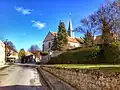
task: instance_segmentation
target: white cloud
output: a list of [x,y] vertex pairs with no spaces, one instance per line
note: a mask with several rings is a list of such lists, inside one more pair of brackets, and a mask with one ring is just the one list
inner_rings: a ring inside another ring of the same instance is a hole
[[43,23],[39,21],[32,20],[33,25],[31,26],[38,28],[38,29],[42,29],[42,28],[46,27],[46,23]]
[[32,10],[30,9],[26,9],[22,7],[15,7],[17,6],[14,7],[16,11],[20,12],[24,15],[26,15],[31,14]]

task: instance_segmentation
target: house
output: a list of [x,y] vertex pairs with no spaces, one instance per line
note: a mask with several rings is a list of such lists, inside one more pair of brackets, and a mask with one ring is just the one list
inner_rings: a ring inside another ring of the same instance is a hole
[[15,60],[18,60],[18,53],[12,46],[6,45],[7,56],[7,60],[10,61],[15,62]]
[[40,51],[38,50],[37,49],[34,53],[34,54],[28,51],[26,52],[26,56],[24,57],[28,58],[27,62],[29,63],[30,62],[40,62],[41,58]]
[[[72,27],[72,23],[70,19],[69,23],[68,30],[67,29],[68,35],[67,39],[68,37],[68,49],[74,49],[72,48],[82,47],[83,42],[84,42],[82,38],[78,38],[74,37],[74,32],[71,30],[73,30]],[[57,38],[57,32],[51,32],[49,31],[43,42],[43,51],[48,52],[50,49],[51,51],[52,44],[53,46],[53,42],[55,38],[56,36]]]
[[5,64],[5,47],[4,43],[0,40],[0,66]]
[[27,51],[26,50],[26,54],[25,52],[26,56],[33,55],[31,52]]

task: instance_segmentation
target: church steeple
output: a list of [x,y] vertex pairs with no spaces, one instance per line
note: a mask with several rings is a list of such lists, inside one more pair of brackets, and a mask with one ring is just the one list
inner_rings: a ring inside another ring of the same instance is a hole
[[73,31],[72,27],[71,14],[70,12],[70,18],[68,28],[68,35],[71,37],[73,37],[73,34],[72,29]]

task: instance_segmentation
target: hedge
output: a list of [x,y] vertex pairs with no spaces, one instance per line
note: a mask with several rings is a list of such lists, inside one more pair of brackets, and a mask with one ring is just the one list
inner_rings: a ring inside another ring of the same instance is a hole
[[65,52],[56,57],[52,58],[51,59],[48,63],[49,64],[120,64],[120,42],[115,42],[111,44],[106,47],[103,45],[97,46],[97,47],[81,48],[76,49]]
[[51,59],[48,63],[49,64],[80,64],[87,63],[85,64],[90,63],[88,64],[92,63],[90,64],[95,63],[93,64],[98,63],[97,57],[97,53],[98,51],[96,47],[92,47],[94,48],[83,48],[76,50],[78,49],[66,52],[63,53],[56,57],[52,58]]

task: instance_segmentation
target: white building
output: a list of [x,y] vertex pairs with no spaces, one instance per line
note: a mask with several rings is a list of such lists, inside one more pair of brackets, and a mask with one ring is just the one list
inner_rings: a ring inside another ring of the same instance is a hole
[[0,40],[0,66],[5,64],[5,47],[4,43]]
[[[74,32],[72,31],[73,29],[72,28],[72,24],[71,20],[69,21],[68,32],[67,30],[68,34],[68,49],[74,49],[72,48],[82,47],[83,39],[81,38],[77,38],[74,36]],[[51,49],[53,42],[55,38],[56,36],[57,38],[57,32],[49,32],[45,38],[43,42],[43,51],[47,52]]]

